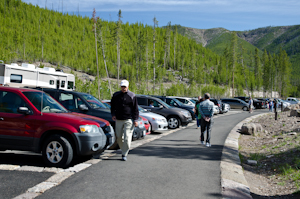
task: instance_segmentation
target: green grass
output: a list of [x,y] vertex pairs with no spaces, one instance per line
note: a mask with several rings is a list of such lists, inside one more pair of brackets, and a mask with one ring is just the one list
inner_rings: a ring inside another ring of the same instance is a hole
[[258,161],[266,158],[266,156],[262,154],[256,153],[252,153],[254,154],[250,154],[250,158],[251,160],[255,160]]

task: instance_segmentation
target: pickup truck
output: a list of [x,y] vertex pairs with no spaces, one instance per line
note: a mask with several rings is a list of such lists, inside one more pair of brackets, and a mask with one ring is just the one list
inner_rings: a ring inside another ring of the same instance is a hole
[[[114,131],[109,122],[103,119],[78,113],[72,113],[67,110],[55,100],[44,92],[38,90],[22,88],[0,87],[0,150],[13,150],[32,151],[37,153],[41,153],[46,165],[52,167],[60,167],[65,168],[69,166],[75,155],[88,156],[100,153],[111,146],[115,141],[115,136]],[[103,130],[105,128],[105,134]]]

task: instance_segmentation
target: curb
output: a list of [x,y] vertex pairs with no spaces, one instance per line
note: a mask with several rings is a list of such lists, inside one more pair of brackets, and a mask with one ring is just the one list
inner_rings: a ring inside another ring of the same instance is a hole
[[238,150],[239,146],[238,142],[240,135],[239,130],[244,123],[247,123],[256,118],[270,113],[264,113],[253,116],[249,117],[236,125],[231,131],[227,137],[225,141],[222,153],[221,161],[220,165],[221,171],[221,181],[222,193],[223,199],[253,199],[250,193],[250,189],[246,179],[243,173],[243,168],[242,168]]

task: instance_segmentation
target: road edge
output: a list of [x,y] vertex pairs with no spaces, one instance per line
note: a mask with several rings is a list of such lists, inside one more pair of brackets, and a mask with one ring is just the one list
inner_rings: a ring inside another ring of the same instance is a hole
[[252,199],[249,186],[243,172],[243,170],[239,156],[239,145],[238,141],[240,136],[241,135],[239,131],[244,123],[247,123],[256,118],[266,115],[271,113],[263,113],[261,114],[255,115],[247,118],[240,122],[231,130],[226,139],[224,145],[220,164],[221,172],[221,181],[222,193],[223,199]]

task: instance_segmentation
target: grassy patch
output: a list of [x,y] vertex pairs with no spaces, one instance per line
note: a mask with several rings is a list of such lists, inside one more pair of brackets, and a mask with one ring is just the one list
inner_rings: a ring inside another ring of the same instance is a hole
[[251,153],[250,155],[250,159],[253,160],[254,160],[258,161],[266,158],[267,157],[263,154],[255,153]]

